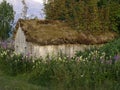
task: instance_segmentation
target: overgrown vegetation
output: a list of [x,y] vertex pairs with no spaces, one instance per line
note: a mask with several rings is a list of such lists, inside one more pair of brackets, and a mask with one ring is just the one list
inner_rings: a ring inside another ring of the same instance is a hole
[[76,29],[83,31],[100,31],[113,30],[117,32],[120,32],[120,4],[119,0],[61,0],[48,0],[48,3],[45,3],[45,8],[44,10],[46,15],[46,19],[55,20],[61,20],[66,22],[71,26]]
[[[27,90],[22,88],[28,85],[32,87],[28,88],[28,90],[34,90],[36,87],[37,89],[54,90],[102,90],[106,89],[111,90],[119,90],[120,88],[120,39],[116,39],[116,40],[109,43],[99,48],[92,48],[89,50],[85,50],[84,52],[78,51],[74,57],[70,58],[66,56],[62,55],[55,57],[50,58],[46,57],[45,59],[40,58],[40,59],[33,58],[28,55],[26,56],[19,54],[15,53],[13,48],[11,48],[12,44],[11,46],[10,42],[8,46],[7,42],[0,42],[0,89],[4,90],[9,89],[20,89]],[[94,36],[98,37],[96,31],[102,31],[102,32],[105,37],[108,30],[113,30],[117,32],[120,32],[120,4],[119,0],[63,0],[48,0],[48,2],[45,6],[46,19],[58,20],[62,20],[65,24],[67,22],[72,27],[78,30],[85,31],[86,35],[82,35],[85,37],[90,33],[87,31],[93,31]],[[4,2],[0,4],[0,17],[2,21],[0,21],[0,25],[2,26],[0,30],[0,39],[6,39],[8,36],[8,31],[5,31],[10,29],[10,24],[13,19],[13,13],[12,6],[6,3],[6,1],[2,1]],[[66,37],[65,31],[66,30],[62,29],[64,33],[58,33],[58,31],[51,31],[49,32],[53,34],[51,38],[53,39],[61,34],[62,37]],[[70,33],[67,33],[69,38],[67,39],[71,40],[71,39],[70,35],[75,36],[80,39],[80,37],[78,37],[80,33],[79,33],[75,31],[71,32],[67,31]],[[42,32],[42,35],[37,35],[42,38],[46,35],[44,31],[44,35]],[[18,82],[20,78],[25,79],[26,84],[24,84],[24,80],[20,80],[19,84]],[[32,33],[33,38],[37,37],[38,36]],[[86,42],[84,41],[86,40],[89,45],[91,43],[87,41],[88,39],[88,38],[82,41]],[[31,27],[27,27],[32,29],[32,25],[36,26],[32,23]],[[1,85],[5,85],[4,88],[1,88]],[[17,88],[16,87],[15,85],[21,86]],[[30,20],[29,20],[27,24],[30,24]],[[12,11],[8,14],[7,11]],[[38,21],[35,24],[41,23]],[[91,37],[89,37],[89,38],[91,42]],[[13,79],[17,78],[16,81]],[[55,28],[53,29],[50,30],[55,30]],[[47,30],[47,34],[48,36],[48,32]],[[63,38],[62,43],[64,40]],[[44,21],[41,22],[44,23]],[[99,39],[96,40],[99,41]],[[41,27],[36,27],[39,28]]]
[[42,59],[38,59],[32,58],[27,56],[17,55],[11,51],[13,49],[9,49],[9,50],[4,47],[1,47],[0,50],[0,70],[5,73],[11,75],[15,77],[19,75],[26,75],[26,80],[30,83],[34,85],[43,86],[41,87],[46,87],[50,90],[50,89],[53,90],[67,90],[65,89],[74,90],[78,90],[82,89],[93,90],[93,89],[98,90],[102,89],[103,90],[106,88],[110,90],[116,90],[120,89],[120,43],[120,39],[118,39],[105,45],[99,48],[94,48],[89,50],[85,50],[85,52],[77,52],[75,56],[75,57],[70,58],[66,56],[61,56],[61,55],[57,57]]

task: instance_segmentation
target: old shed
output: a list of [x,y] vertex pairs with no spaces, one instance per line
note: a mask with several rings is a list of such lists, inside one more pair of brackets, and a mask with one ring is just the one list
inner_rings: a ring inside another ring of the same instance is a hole
[[45,57],[48,55],[57,55],[58,53],[62,53],[70,57],[73,56],[74,56],[75,52],[81,50],[83,51],[86,48],[90,48],[90,45],[101,44],[105,43],[114,38],[117,35],[112,32],[100,32],[102,33],[98,35],[96,34],[94,35],[88,32],[83,32],[79,31],[79,32],[76,30],[72,30],[74,29],[70,27],[64,22],[59,21],[41,20],[37,20],[33,19],[29,20],[25,20],[19,19],[17,23],[16,28],[14,35],[15,43],[15,52],[25,54],[30,54],[31,56],[40,57]]

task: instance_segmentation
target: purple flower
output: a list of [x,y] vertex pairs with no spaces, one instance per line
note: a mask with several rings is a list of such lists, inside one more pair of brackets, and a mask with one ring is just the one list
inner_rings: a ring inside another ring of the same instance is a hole
[[2,48],[6,49],[7,47],[7,42],[5,41],[1,43]]
[[116,61],[120,60],[120,55],[116,55],[115,57],[114,55],[114,60]]
[[6,48],[11,49],[13,50],[14,48],[14,41],[12,40],[7,41],[6,39],[6,41],[2,41],[0,42],[0,46],[5,49],[8,49]]
[[32,53],[29,52],[25,54],[26,59],[29,61],[32,57]]
[[14,41],[12,39],[10,42],[9,40],[8,47],[8,48],[13,49],[14,49]]
[[30,57],[31,53],[28,52],[26,55],[28,57]]

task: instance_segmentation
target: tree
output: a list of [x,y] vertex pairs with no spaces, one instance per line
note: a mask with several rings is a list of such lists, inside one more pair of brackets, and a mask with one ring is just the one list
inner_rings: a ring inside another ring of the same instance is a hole
[[99,16],[99,12],[97,4],[98,2],[98,0],[87,0],[86,3],[86,7],[88,12],[86,16],[87,16],[88,21],[87,21],[88,23],[87,28],[88,26],[87,30],[96,31],[100,30],[101,28],[100,20]]
[[46,19],[59,20],[65,21],[67,23],[72,27],[78,30],[97,31],[113,30],[118,32],[119,31],[120,33],[120,0],[48,0],[47,4],[46,2],[45,5],[45,10],[44,10],[46,15]]
[[27,12],[28,8],[26,3],[25,0],[22,0],[23,7],[22,12],[22,17],[23,19],[27,19]]
[[104,26],[109,26],[109,29],[117,32],[120,33],[120,0],[100,0],[98,3],[98,7],[100,7],[102,11],[104,8],[104,12],[102,12],[103,16],[102,14],[103,17],[102,22],[103,20]]
[[2,39],[3,40],[8,38],[9,36],[10,30],[11,32],[12,25],[11,24],[13,23],[14,19],[14,13],[12,5],[10,5],[10,4],[5,1],[7,0],[3,0],[3,1],[0,5],[0,39]]
[[97,4],[98,0],[48,0],[48,2],[49,3],[45,4],[45,8],[46,18],[48,19],[59,20],[63,20],[67,22],[70,26],[78,30],[98,30],[100,27],[99,14]]
[[113,30],[119,33],[120,33],[120,2],[119,4],[120,1],[116,1],[118,0],[114,1],[115,0],[112,1],[111,2],[109,6],[110,6],[110,22],[111,30]]
[[46,15],[46,19],[59,20],[65,21],[73,27],[76,27],[78,30],[79,26],[79,25],[81,21],[81,19],[83,15],[83,8],[84,4],[83,4],[84,2],[80,0],[48,0],[47,4],[46,2],[45,4],[45,8],[44,10]]

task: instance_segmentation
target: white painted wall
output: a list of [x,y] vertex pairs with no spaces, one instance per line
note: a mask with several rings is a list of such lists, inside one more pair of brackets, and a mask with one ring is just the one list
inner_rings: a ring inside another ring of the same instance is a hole
[[27,51],[27,47],[26,38],[23,31],[22,31],[21,27],[19,27],[15,37],[15,51],[16,53],[20,53],[25,54]]
[[59,54],[57,53],[62,53],[64,55],[68,55],[66,56],[70,57],[74,56],[77,51],[84,51],[86,49],[91,49],[89,48],[94,46],[90,45],[86,45],[74,44],[70,44],[56,45],[51,45],[41,46],[33,44],[31,44],[32,46],[31,45],[32,49],[30,50],[29,48],[28,52],[32,54],[31,55],[40,58],[38,57],[43,57],[43,58],[47,56],[47,55],[51,56],[55,56]]

